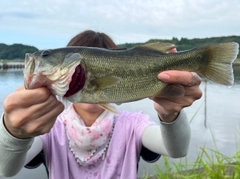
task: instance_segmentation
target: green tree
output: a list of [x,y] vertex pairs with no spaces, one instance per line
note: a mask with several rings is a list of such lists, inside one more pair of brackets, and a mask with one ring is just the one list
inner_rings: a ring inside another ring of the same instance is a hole
[[0,44],[0,59],[5,59],[9,60],[18,59],[23,59],[25,58],[25,54],[28,53],[32,53],[36,51],[38,51],[39,50],[35,47],[21,44],[5,45],[7,44]]

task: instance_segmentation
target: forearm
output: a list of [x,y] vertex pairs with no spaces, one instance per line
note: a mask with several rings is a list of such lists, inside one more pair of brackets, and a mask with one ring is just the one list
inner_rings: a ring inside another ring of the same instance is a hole
[[175,158],[182,157],[186,155],[188,150],[190,139],[191,133],[189,123],[187,119],[186,115],[184,111],[181,111],[177,119],[171,123],[167,123],[161,122],[159,128],[159,125],[153,125],[146,128],[143,134],[142,141],[144,146],[150,150],[157,153],[169,156]]
[[[0,126],[0,175],[5,176],[11,176],[15,175],[21,170],[28,160],[32,160],[30,159],[39,151],[33,152],[33,150],[28,150],[31,148],[34,141],[34,138],[26,139],[19,139],[12,136],[6,129],[3,122],[3,116],[1,117]],[[37,146],[38,145],[34,145],[32,146]]]

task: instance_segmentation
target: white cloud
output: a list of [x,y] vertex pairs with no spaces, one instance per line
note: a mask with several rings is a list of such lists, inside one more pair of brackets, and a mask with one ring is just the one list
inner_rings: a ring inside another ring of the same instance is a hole
[[[83,0],[79,1],[69,0],[23,0],[19,1],[15,0],[2,0],[0,8],[0,32],[5,32],[0,34],[0,44],[4,38],[3,43],[9,43],[7,39],[11,39],[2,36],[11,36],[11,33],[29,34],[36,39],[30,39],[26,36],[22,43],[29,42],[32,40],[32,44],[37,46],[38,38],[45,37],[47,45],[52,46],[48,40],[60,38],[58,40],[70,38],[79,32],[87,29],[91,29],[108,33],[117,43],[132,42],[140,42],[148,40],[151,38],[160,38],[185,37],[189,38],[200,37],[206,37],[228,35],[240,35],[240,16],[238,16],[240,7],[240,0],[201,0],[197,1],[185,0],[174,0],[170,1],[166,0],[124,0],[120,1],[94,0]],[[16,35],[16,42],[19,37]]]

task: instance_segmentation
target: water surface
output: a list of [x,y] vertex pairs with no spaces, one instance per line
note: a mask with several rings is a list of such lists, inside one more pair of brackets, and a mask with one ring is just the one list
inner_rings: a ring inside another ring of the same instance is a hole
[[[235,84],[230,88],[207,81],[207,83],[204,82],[200,85],[203,92],[206,84],[207,89],[202,98],[194,103],[192,106],[185,109],[189,120],[196,114],[190,125],[192,134],[189,152],[186,158],[190,162],[195,160],[199,152],[199,148],[204,146],[207,148],[215,149],[215,142],[220,152],[228,156],[232,155],[237,151],[236,144],[240,142],[240,91],[240,69],[235,69]],[[3,113],[3,102],[5,98],[19,86],[23,83],[23,75],[22,70],[0,70],[0,113]],[[150,115],[154,120],[158,121],[158,119],[151,100],[147,99],[139,101],[120,105],[118,108],[123,110],[134,111],[142,111]],[[45,171],[43,167],[32,170],[23,169],[17,176],[11,178],[18,179],[24,179],[28,178],[41,179],[45,179],[46,177]],[[163,161],[161,158],[156,164],[148,164],[142,161],[140,162],[139,177],[146,173],[152,174],[154,172],[157,164],[161,168]],[[204,125],[205,115],[204,100],[205,94],[207,101],[206,100],[207,109],[206,113],[207,119],[207,129]],[[172,162],[177,162],[179,159],[171,159]],[[195,113],[199,109],[197,114]]]

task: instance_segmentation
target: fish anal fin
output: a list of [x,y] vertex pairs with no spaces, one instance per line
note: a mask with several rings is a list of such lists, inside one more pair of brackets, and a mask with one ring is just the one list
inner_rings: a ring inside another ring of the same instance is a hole
[[99,103],[99,106],[106,110],[107,110],[113,113],[114,115],[119,116],[118,112],[114,106],[110,104],[106,103]]
[[177,97],[184,96],[185,92],[185,91],[183,86],[179,84],[169,84],[167,85],[160,91],[154,95],[152,96],[155,97]]
[[149,43],[135,47],[137,49],[143,49],[141,48],[146,49],[156,51],[164,53],[166,53],[171,50],[177,47],[175,45],[170,43],[165,43],[157,42],[155,43]]
[[116,85],[118,82],[119,84],[120,78],[112,76],[104,76],[106,77],[102,77],[91,80],[91,84],[97,88],[98,89],[102,89],[110,87]]

